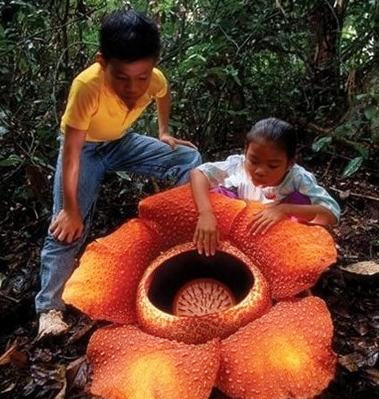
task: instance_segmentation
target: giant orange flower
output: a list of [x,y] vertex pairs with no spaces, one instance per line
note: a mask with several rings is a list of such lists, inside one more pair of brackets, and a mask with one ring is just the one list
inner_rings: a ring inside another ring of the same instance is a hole
[[92,393],[106,398],[147,399],[207,399],[214,385],[233,398],[310,398],[320,393],[333,377],[335,370],[335,355],[331,347],[333,328],[329,313],[323,301],[317,297],[296,298],[297,294],[313,285],[323,270],[336,260],[334,241],[325,229],[286,220],[273,227],[265,235],[252,236],[247,233],[250,217],[264,208],[261,204],[232,200],[219,194],[210,194],[221,235],[221,242],[215,256],[198,255],[191,241],[198,217],[188,186],[183,186],[150,197],[140,202],[139,218],[129,221],[112,234],[89,245],[81,258],[80,264],[66,285],[63,297],[66,303],[72,304],[93,318],[111,321],[114,325],[96,331],[89,342],[88,356],[93,368]]

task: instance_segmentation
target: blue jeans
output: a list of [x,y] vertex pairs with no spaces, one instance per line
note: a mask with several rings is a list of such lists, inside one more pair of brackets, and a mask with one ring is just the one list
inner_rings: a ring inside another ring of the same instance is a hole
[[[168,145],[154,138],[130,132],[118,140],[99,143],[87,142],[83,147],[80,160],[80,172],[78,188],[78,200],[84,223],[84,231],[81,237],[73,243],[69,244],[58,241],[49,232],[45,240],[41,254],[41,289],[36,297],[35,302],[37,313],[53,309],[64,310],[64,304],[61,297],[65,283],[74,269],[76,257],[84,245],[89,232],[91,222],[100,186],[106,173],[114,171],[126,171],[147,176],[153,176],[160,179],[171,178],[178,184],[186,183],[189,179],[189,171],[201,163],[201,157],[197,150],[184,146],[179,146],[174,150]],[[62,161],[63,139],[62,139],[55,176],[53,194],[54,200],[53,217],[59,213],[63,206],[62,169]]]

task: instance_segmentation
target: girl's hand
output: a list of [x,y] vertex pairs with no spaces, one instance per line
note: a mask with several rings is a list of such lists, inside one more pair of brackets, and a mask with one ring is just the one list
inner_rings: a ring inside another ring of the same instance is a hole
[[288,217],[282,204],[275,204],[268,206],[263,210],[258,213],[253,217],[249,227],[249,233],[253,235],[261,234],[265,234],[270,228],[282,220]]
[[200,214],[198,220],[193,239],[194,244],[195,244],[200,255],[204,252],[206,256],[213,255],[215,254],[217,245],[219,241],[219,232],[217,228],[217,222],[213,212],[206,212]]
[[62,209],[58,214],[51,224],[49,228],[50,233],[54,236],[54,238],[62,242],[71,243],[77,239],[82,235],[83,229],[83,223],[82,218],[79,212],[69,211]]

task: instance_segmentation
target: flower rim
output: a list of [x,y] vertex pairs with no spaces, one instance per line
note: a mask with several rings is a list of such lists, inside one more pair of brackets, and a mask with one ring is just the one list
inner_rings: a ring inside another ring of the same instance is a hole
[[203,343],[216,337],[223,339],[235,332],[240,328],[264,314],[271,306],[271,297],[268,283],[262,273],[247,255],[227,241],[221,241],[218,246],[218,250],[234,257],[245,265],[254,279],[253,283],[245,297],[235,305],[226,309],[204,315],[194,317],[186,316],[178,316],[165,312],[154,305],[150,300],[148,294],[155,271],[161,267],[164,262],[180,254],[197,250],[195,244],[191,242],[184,243],[171,248],[156,258],[147,268],[141,279],[137,291],[137,317],[138,323],[144,331],[160,337],[172,339],[187,343]]

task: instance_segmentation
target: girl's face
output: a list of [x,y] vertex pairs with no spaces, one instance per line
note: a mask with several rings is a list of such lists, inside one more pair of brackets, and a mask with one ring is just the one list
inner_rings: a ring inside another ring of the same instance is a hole
[[252,180],[254,185],[263,187],[270,186],[275,186],[281,183],[290,167],[294,164],[294,159],[289,159],[286,152],[272,141],[268,141],[263,138],[256,138],[255,140],[249,143],[245,153],[245,167]]

